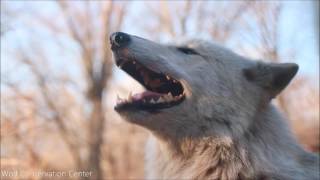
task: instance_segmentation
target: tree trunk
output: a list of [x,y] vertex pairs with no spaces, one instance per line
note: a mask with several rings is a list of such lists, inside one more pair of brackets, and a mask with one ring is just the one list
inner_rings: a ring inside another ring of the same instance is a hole
[[93,107],[89,125],[89,150],[87,166],[87,170],[92,172],[92,176],[87,178],[88,179],[92,179],[96,180],[98,179],[102,179],[103,175],[100,163],[101,157],[101,147],[103,143],[103,135],[104,125],[105,119],[103,111],[102,98],[102,91],[100,95],[97,97],[93,97],[90,99]]

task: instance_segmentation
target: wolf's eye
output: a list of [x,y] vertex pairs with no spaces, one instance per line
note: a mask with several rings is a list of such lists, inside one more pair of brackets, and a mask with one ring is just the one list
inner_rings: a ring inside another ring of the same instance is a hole
[[177,50],[185,54],[192,55],[190,54],[199,55],[199,53],[194,50],[194,49],[186,47],[177,47]]

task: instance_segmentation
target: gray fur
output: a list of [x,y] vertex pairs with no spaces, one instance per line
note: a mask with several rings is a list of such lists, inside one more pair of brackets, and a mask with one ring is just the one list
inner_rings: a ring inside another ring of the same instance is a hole
[[319,157],[310,153],[305,152],[292,136],[285,119],[270,102],[290,81],[297,71],[297,66],[293,64],[270,64],[253,61],[238,55],[229,50],[214,44],[197,40],[180,44],[194,49],[201,55],[188,55],[178,51],[172,46],[161,45],[132,35],[132,41],[122,54],[125,58],[134,59],[156,71],[166,73],[183,82],[187,99],[179,105],[153,113],[145,111],[127,111],[119,112],[121,116],[128,121],[142,126],[150,130],[154,136],[148,143],[146,154],[147,163],[146,172],[147,178],[176,179],[267,179],[314,180],[319,179]]

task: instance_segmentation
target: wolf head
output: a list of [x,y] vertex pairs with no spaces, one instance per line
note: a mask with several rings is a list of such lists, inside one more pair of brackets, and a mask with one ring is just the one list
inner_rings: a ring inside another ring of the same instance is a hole
[[227,49],[208,42],[193,40],[176,45],[163,45],[132,35],[118,32],[109,36],[116,64],[143,85],[148,91],[129,96],[127,100],[121,98],[114,109],[128,121],[142,126],[162,137],[179,139],[187,137],[226,136],[236,137],[240,136],[247,130],[254,119],[256,114],[264,110],[273,98],[285,88],[298,70],[298,66],[292,63],[274,64],[253,61],[238,55]]

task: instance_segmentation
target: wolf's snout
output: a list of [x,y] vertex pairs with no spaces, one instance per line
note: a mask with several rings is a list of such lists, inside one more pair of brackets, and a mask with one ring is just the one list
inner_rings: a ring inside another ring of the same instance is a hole
[[113,33],[110,37],[110,42],[112,46],[112,48],[118,48],[126,46],[130,41],[131,40],[130,35],[122,32],[117,32]]

